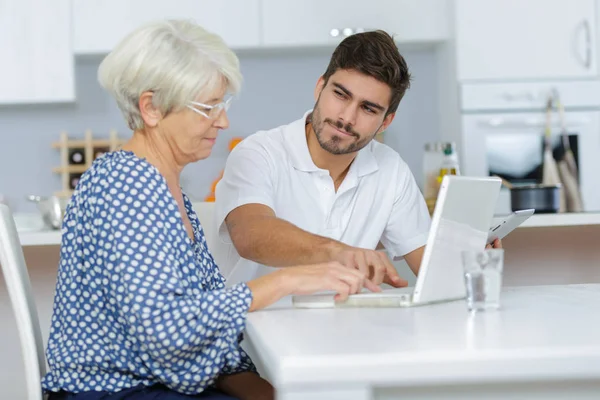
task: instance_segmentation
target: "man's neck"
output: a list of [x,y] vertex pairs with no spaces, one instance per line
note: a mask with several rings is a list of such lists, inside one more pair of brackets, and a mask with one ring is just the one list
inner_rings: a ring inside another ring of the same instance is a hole
[[318,168],[328,170],[335,186],[336,192],[343,181],[352,163],[357,156],[357,152],[346,154],[332,154],[322,148],[317,139],[311,123],[309,122],[305,127],[307,143],[309,152],[314,163]]

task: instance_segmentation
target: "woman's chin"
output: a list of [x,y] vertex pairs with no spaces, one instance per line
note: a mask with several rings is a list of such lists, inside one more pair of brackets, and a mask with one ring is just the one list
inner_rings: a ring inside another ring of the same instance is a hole
[[193,157],[194,158],[193,162],[195,162],[203,160],[209,157],[212,153],[212,147],[207,149],[202,149],[202,150],[195,153]]

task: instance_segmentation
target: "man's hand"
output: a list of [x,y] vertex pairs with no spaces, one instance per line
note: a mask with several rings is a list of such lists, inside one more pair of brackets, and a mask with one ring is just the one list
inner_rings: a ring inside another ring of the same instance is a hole
[[[332,258],[348,268],[356,269],[365,274],[373,284],[378,286],[382,283],[388,284],[394,287],[404,287],[408,285],[408,282],[399,276],[394,266],[384,252],[359,248],[344,245],[333,251]],[[369,285],[364,286],[370,289]]]
[[252,372],[243,372],[230,375],[223,375],[217,378],[217,388],[224,393],[242,400],[275,400],[275,391],[271,384],[257,374]]
[[489,249],[494,248],[499,249],[503,248],[502,245],[502,243],[500,239],[495,239],[491,244],[487,244],[486,247],[486,249]]

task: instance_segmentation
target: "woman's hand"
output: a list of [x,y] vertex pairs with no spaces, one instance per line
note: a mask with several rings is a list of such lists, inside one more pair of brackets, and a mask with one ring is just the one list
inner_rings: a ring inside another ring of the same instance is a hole
[[247,284],[253,294],[253,300],[249,311],[262,309],[288,295],[295,294],[301,295],[310,294],[321,291],[336,291],[335,301],[345,301],[350,294],[359,293],[365,287],[372,291],[380,291],[381,289],[368,280],[366,275],[358,270],[348,268],[338,262],[324,263],[291,267],[287,267],[249,282]]
[[292,288],[291,294],[305,295],[321,291],[336,291],[335,300],[343,301],[347,299],[349,295],[361,292],[364,286],[373,291],[382,291],[379,287],[371,282],[368,278],[365,273],[359,270],[349,268],[338,262],[330,262],[326,263],[295,267],[286,269],[287,279]]

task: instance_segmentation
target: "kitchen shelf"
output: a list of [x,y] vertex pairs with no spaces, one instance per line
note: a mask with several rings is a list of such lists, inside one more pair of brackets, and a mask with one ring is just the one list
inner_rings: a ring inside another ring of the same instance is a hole
[[[85,171],[91,167],[93,161],[102,153],[115,150],[126,142],[118,137],[116,131],[110,130],[108,138],[94,139],[91,130],[86,130],[84,139],[70,140],[66,132],[61,132],[59,142],[52,143],[51,147],[60,149],[61,165],[52,169],[53,173],[60,174],[61,178],[62,188],[53,194],[59,197],[69,197],[71,196],[79,178]],[[80,153],[80,160],[69,160],[73,154],[74,149]]]
[[[62,142],[56,142],[52,143],[52,148],[60,148],[64,147],[69,148],[84,148],[89,143],[84,140],[69,140],[64,146]],[[117,139],[114,143],[110,140],[92,140],[94,147],[110,147],[110,146],[123,144],[125,141],[121,139]]]
[[70,173],[82,173],[86,171],[89,167],[86,165],[67,165],[69,166],[65,166],[57,167],[53,168],[53,172],[56,173],[61,173],[65,172]]
[[74,191],[75,190],[62,190],[64,191],[60,191],[54,192],[54,195],[58,197],[65,198],[69,198],[73,195]]

